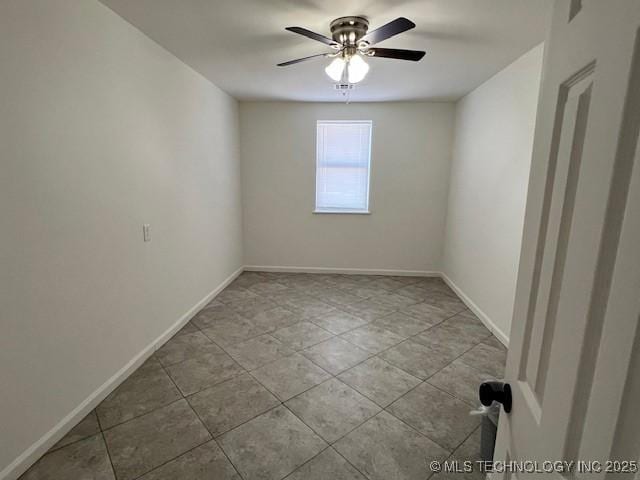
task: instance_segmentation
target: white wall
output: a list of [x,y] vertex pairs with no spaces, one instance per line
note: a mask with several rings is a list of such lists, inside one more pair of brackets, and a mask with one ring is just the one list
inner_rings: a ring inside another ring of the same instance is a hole
[[[244,252],[246,265],[270,266],[425,271],[439,270],[442,250],[453,127],[453,105],[445,103],[379,103],[375,104],[313,103],[240,103],[242,176],[244,219]],[[315,198],[316,120],[356,119],[373,121],[370,191],[370,215],[313,214]]]
[[[237,103],[95,0],[5,0],[0,3],[0,232],[0,473],[189,310],[242,265]],[[142,223],[152,224],[152,242],[142,242]]]
[[459,101],[456,106],[455,135],[453,159],[449,192],[444,262],[444,273],[475,306],[485,321],[492,322],[503,341],[509,336],[521,242],[542,63],[543,48],[540,44]]

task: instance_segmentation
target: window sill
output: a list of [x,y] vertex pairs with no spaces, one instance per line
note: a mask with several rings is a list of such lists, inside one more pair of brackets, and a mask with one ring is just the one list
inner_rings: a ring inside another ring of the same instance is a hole
[[365,215],[369,215],[372,213],[368,210],[315,210],[314,209],[313,214],[348,214]]

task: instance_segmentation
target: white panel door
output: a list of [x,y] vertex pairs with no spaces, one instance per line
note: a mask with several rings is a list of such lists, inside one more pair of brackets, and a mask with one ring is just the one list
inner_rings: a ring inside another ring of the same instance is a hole
[[[640,165],[638,143],[640,120],[640,0],[557,0],[545,52],[541,97],[538,113],[511,340],[505,376],[513,391],[513,408],[510,414],[501,414],[495,458],[519,469],[519,461],[535,461],[540,469],[549,467],[544,461],[576,462],[570,471],[545,474],[545,478],[562,477],[635,478],[633,464],[629,464],[626,473],[614,474],[599,470],[599,464],[578,464],[596,461],[605,469],[607,460],[638,461],[640,454],[640,337],[638,326],[640,315]],[[492,476],[523,477],[532,473],[507,471]],[[624,470],[625,464],[610,465]]]

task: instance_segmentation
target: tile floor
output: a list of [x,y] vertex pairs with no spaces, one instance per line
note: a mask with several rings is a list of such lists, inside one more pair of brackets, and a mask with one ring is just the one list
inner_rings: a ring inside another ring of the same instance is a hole
[[[506,353],[504,348],[441,280],[433,278],[259,273],[248,271],[239,277],[20,478],[25,479],[188,480],[371,479],[427,479],[432,475],[428,467],[430,459],[475,459],[479,457],[479,419],[467,414],[476,404],[477,386],[482,380],[502,376]],[[463,480],[483,477],[477,473],[448,475]]]

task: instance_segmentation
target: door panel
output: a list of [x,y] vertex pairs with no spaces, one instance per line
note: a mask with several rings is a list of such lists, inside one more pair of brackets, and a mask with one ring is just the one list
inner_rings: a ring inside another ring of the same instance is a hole
[[[639,432],[630,433],[622,416],[630,414],[623,407],[632,400],[640,403],[637,390],[629,386],[630,375],[640,373],[632,364],[638,353],[638,325],[640,317],[640,195],[638,181],[638,136],[640,121],[639,1],[559,0],[556,4],[546,50],[523,238],[523,243],[506,376],[513,389],[513,411],[508,415],[502,412],[495,459],[527,460],[604,461],[623,449],[636,460],[640,457],[640,446],[630,453],[628,445],[636,445]],[[558,472],[551,476],[585,476],[581,473]],[[590,474],[602,478],[604,472]]]
[[543,201],[545,206],[541,222],[545,240],[537,261],[536,271],[540,272],[535,279],[535,294],[530,297],[532,308],[527,319],[527,355],[522,357],[519,380],[528,383],[530,389],[535,393],[537,402],[541,405],[544,392],[544,388],[551,350],[551,342],[555,325],[561,284],[565,263],[570,229],[573,218],[578,178],[580,173],[581,160],[593,82],[594,65],[591,64],[562,85],[558,97],[557,109],[559,120],[553,131],[552,155],[546,181],[547,187]]

